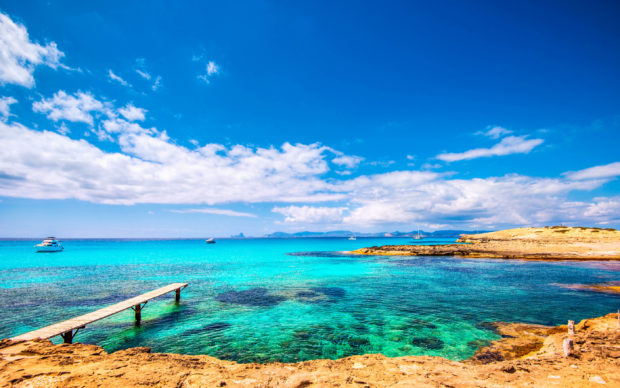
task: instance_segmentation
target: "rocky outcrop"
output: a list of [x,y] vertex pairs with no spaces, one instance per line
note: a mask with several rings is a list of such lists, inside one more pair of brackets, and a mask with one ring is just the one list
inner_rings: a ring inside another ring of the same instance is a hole
[[462,244],[428,245],[390,245],[378,247],[363,248],[350,252],[355,254],[376,255],[429,256],[452,256],[472,258],[491,258],[541,260],[620,260],[620,232],[612,229],[557,227],[547,227],[543,228],[522,228],[472,235],[464,235],[457,241]]
[[599,318],[584,320],[575,326],[576,332],[572,337],[575,345],[573,355],[564,357],[562,343],[568,336],[566,326],[550,327],[534,325],[503,323],[495,324],[499,333],[506,337],[480,350],[472,359],[464,362],[456,362],[437,357],[409,357],[389,358],[382,355],[364,355],[335,360],[315,360],[291,364],[276,363],[266,364],[240,364],[202,355],[153,354],[149,348],[134,348],[108,354],[101,347],[81,344],[55,345],[48,341],[13,342],[6,339],[0,343],[0,385],[20,387],[124,387],[145,386],[184,387],[300,387],[320,386],[383,387],[474,387],[537,386],[579,387],[620,386],[620,330],[616,313]]

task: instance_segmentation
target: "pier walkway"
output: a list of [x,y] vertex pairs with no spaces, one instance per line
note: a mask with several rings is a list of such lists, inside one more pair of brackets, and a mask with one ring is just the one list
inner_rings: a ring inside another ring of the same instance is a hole
[[149,292],[90,313],[83,315],[49,326],[17,336],[12,338],[12,340],[21,340],[48,339],[58,335],[61,335],[65,343],[71,343],[78,331],[87,325],[125,310],[130,308],[134,310],[136,323],[139,326],[141,319],[141,311],[144,306],[150,300],[168,293],[175,291],[175,299],[178,303],[180,299],[180,290],[187,287],[188,283],[174,283]]

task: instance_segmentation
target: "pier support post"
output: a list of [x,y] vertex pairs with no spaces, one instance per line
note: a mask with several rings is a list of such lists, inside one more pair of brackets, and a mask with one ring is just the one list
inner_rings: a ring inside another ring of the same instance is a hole
[[131,308],[134,310],[135,314],[135,324],[136,326],[140,326],[141,322],[141,311],[146,304],[147,302],[144,303],[135,305],[135,306]]
[[568,334],[571,335],[575,335],[575,322],[573,320],[569,320],[568,323]]
[[180,288],[175,290],[175,301],[177,304],[180,300],[180,293],[181,289]]
[[67,344],[71,344],[73,340],[74,334],[73,330],[70,330],[66,332],[61,334],[62,339],[63,337],[63,342]]
[[564,356],[567,357],[571,355],[573,353],[574,345],[573,339],[568,338],[563,340],[563,346]]
[[141,322],[141,311],[142,307],[140,303],[133,308],[135,313],[135,322],[137,326],[139,326]]

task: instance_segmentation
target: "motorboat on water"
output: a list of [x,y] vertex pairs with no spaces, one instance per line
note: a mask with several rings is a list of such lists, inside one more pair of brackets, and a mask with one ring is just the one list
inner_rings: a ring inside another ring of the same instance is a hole
[[348,239],[348,240],[353,241],[357,240],[356,239],[356,237],[354,236],[350,236]]
[[210,238],[205,240],[206,244],[212,244],[216,243],[216,242],[214,238]]
[[37,252],[59,252],[63,250],[62,242],[58,240],[54,237],[47,237],[39,244],[35,245],[35,248]]

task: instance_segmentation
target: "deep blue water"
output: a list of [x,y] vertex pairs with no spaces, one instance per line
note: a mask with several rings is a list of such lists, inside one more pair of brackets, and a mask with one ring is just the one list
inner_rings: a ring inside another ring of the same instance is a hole
[[388,356],[417,355],[438,355],[457,360],[470,357],[480,344],[498,337],[483,323],[493,321],[517,321],[544,324],[557,324],[605,314],[620,308],[620,297],[610,295],[562,288],[554,284],[591,283],[620,280],[619,268],[598,263],[533,262],[486,259],[467,260],[448,257],[383,257],[342,255],[337,252],[375,245],[410,243],[409,239],[307,239],[267,239],[221,240],[210,246],[202,240],[145,241],[66,240],[64,253],[36,254],[32,246],[40,241],[0,241],[0,337],[10,337],[79,315],[174,282],[189,282],[178,305],[171,294],[149,302],[142,313],[142,325],[135,328],[130,310],[90,325],[78,334],[76,341],[101,345],[109,352],[134,346],[151,346],[153,351],[209,355],[242,362],[296,361],[320,358],[338,358],[355,354],[382,353]]

